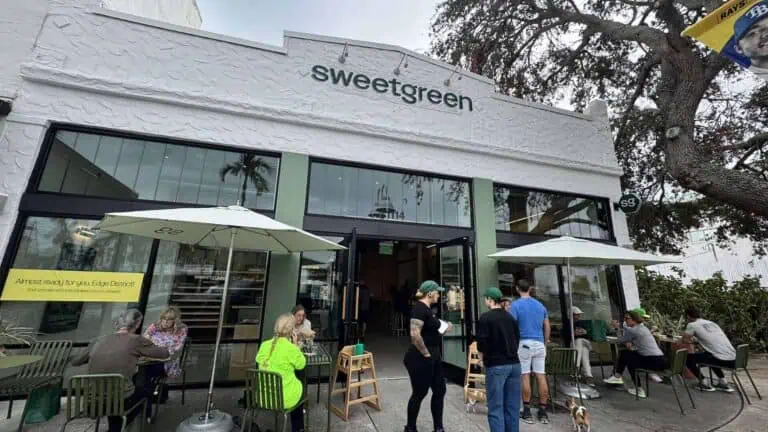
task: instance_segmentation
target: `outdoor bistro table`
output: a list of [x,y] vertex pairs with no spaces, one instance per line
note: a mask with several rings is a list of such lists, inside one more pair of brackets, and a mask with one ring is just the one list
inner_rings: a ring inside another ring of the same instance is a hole
[[[317,368],[316,376],[317,382],[317,403],[320,403],[320,391],[321,381],[320,383],[321,369],[323,366],[327,366],[328,374],[328,402],[326,407],[327,415],[327,421],[326,430],[330,431],[331,410],[329,409],[332,385],[333,363],[333,358],[321,344],[315,343],[311,352],[304,352],[305,356],[307,360],[305,369],[312,366]],[[309,388],[306,382],[306,374],[305,377],[305,388]]]

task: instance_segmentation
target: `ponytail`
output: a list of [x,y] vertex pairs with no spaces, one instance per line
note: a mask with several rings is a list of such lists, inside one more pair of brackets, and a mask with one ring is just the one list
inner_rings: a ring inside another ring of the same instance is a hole
[[292,314],[283,314],[276,320],[272,342],[268,356],[264,361],[264,367],[268,367],[270,359],[280,338],[282,337],[289,338],[293,331],[295,324],[295,320]]

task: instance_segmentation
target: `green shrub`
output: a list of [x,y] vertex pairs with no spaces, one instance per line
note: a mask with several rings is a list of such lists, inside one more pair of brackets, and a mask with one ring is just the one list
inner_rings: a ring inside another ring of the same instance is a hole
[[682,283],[680,276],[669,276],[641,269],[637,271],[640,298],[642,307],[656,311],[662,316],[676,318],[684,314],[685,309],[691,305],[696,307],[704,318],[718,323],[731,340],[734,345],[747,343],[755,350],[763,352],[768,350],[768,291],[760,287],[759,279],[749,277],[729,285],[720,273],[715,273],[712,278],[705,280],[694,280],[687,286]]

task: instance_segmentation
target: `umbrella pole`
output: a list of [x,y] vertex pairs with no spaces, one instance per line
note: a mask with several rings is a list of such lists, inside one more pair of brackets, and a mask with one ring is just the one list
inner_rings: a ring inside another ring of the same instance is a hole
[[204,419],[207,421],[213,404],[213,392],[217,358],[219,350],[223,327],[223,323],[226,305],[227,295],[230,278],[230,274],[233,255],[235,237],[238,229],[234,228],[232,230],[228,254],[228,258],[227,262],[220,312],[212,364],[211,375],[207,399],[205,415]]
[[575,325],[572,312],[573,308],[573,295],[572,288],[571,269],[570,258],[567,258],[567,274],[569,294],[569,309],[567,312],[569,315],[570,330],[571,340],[571,348],[575,348],[575,334],[574,336],[575,329]]

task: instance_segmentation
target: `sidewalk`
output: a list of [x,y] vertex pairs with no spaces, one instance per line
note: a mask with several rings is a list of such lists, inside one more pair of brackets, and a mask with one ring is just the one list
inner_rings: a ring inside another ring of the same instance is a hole
[[[698,409],[690,411],[687,396],[683,401],[687,416],[681,416],[671,388],[667,385],[652,383],[650,397],[636,402],[628,393],[599,386],[603,397],[586,403],[592,417],[593,431],[624,431],[628,432],[673,431],[707,432],[716,430],[732,432],[763,432],[768,430],[768,400],[759,401],[753,396],[753,405],[743,408],[738,394],[692,392]],[[332,430],[338,432],[366,431],[389,432],[402,431],[406,418],[405,410],[410,391],[410,383],[404,379],[382,380],[383,410],[379,412],[367,407],[359,406],[352,408],[352,419],[346,423],[332,416]],[[489,431],[485,413],[467,414],[463,402],[463,392],[461,386],[449,385],[445,401],[444,423],[448,432],[469,431]],[[180,406],[180,394],[172,392],[169,404],[162,406],[157,424],[146,426],[146,432],[171,432],[185,418],[203,406],[206,392],[202,390],[187,391],[186,406]],[[550,413],[551,425],[521,424],[521,432],[571,431],[570,420],[565,412]],[[218,389],[215,396],[218,408],[237,416],[243,412],[236,405],[242,391],[238,389]],[[768,360],[755,360],[750,365],[759,389],[768,392]],[[313,431],[325,431],[326,412],[324,407],[315,405],[313,398],[310,410],[310,423]],[[63,414],[43,425],[29,425],[25,431],[59,431],[64,420]],[[423,405],[418,426],[420,431],[432,431],[428,396]],[[15,432],[22,404],[14,405],[14,419],[0,422],[0,432]],[[66,429],[71,432],[94,431],[93,421],[79,420]],[[273,428],[273,415],[262,414],[259,421],[262,431]],[[138,431],[135,423],[129,430]],[[106,425],[102,422],[101,430],[106,431]],[[325,400],[325,387],[321,399]],[[310,389],[313,396],[315,388]],[[751,387],[747,390],[753,394]]]

